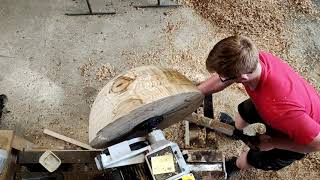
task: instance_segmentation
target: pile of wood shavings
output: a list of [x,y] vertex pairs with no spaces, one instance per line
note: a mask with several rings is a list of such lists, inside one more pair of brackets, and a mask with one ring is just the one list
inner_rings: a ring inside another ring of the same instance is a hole
[[89,58],[89,62],[84,64],[79,67],[80,73],[81,76],[86,77],[90,76],[90,72],[89,70],[94,66],[94,62],[90,59]]
[[305,14],[311,14],[315,13],[314,4],[313,6],[312,0],[289,0],[289,8],[291,8],[291,9],[299,12]]
[[[126,69],[126,68],[130,69],[141,66],[146,65],[160,65],[160,62],[161,58],[160,58],[162,50],[164,49],[159,49],[151,50],[147,52],[142,53],[138,50],[130,49],[126,49],[128,50],[123,50],[121,54],[122,58],[124,58],[126,59],[125,63],[126,62],[123,66],[122,69]],[[143,62],[142,60],[143,58]]]
[[312,0],[244,0],[240,1],[234,0],[183,0],[186,4],[194,9],[200,15],[211,22],[216,27],[220,28],[220,30],[228,35],[233,34],[239,34],[246,35],[252,38],[260,48],[269,51],[279,53],[284,53],[288,45],[284,37],[289,35],[286,29],[286,22],[290,17],[289,10],[297,10],[302,13],[311,13],[313,8]]
[[108,63],[99,68],[96,74],[96,79],[100,81],[106,80],[111,78],[115,76],[115,71],[113,66]]
[[89,59],[89,62],[84,64],[79,67],[80,75],[84,77],[85,77],[85,81],[89,81],[96,80],[100,82],[105,81],[103,80],[108,80],[112,78],[116,75],[116,71],[115,68],[111,64],[107,63],[103,65],[99,66],[95,60]]

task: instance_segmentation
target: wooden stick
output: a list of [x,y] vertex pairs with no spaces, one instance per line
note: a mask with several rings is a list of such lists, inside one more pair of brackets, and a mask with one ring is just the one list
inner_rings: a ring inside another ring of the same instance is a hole
[[227,135],[232,136],[235,129],[233,126],[220,122],[219,120],[213,119],[206,117],[201,117],[196,114],[197,113],[192,113],[192,116],[189,116],[184,119],[187,120],[187,121],[195,123],[195,124],[203,126],[216,131]]
[[91,150],[96,150],[93,148],[89,145],[76,140],[65,136],[52,131],[47,129],[44,129],[43,133],[56,138],[67,142],[78,146],[83,148]]
[[185,146],[188,147],[190,146],[190,141],[189,126],[189,121],[184,121],[185,123],[185,134],[184,138],[185,142]]

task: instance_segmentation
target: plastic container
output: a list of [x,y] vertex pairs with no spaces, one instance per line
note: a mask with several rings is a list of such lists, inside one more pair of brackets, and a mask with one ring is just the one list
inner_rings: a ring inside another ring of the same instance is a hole
[[61,160],[52,152],[48,150],[44,153],[43,153],[39,159],[39,163],[43,166],[50,172],[52,172],[56,170],[61,164]]

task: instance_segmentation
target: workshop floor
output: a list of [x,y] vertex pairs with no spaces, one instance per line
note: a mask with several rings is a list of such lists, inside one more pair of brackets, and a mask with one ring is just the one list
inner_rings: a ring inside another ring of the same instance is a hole
[[[219,40],[228,34],[198,14],[190,8],[186,7],[175,9],[135,9],[132,4],[145,4],[149,1],[132,1],[127,0],[115,1],[92,0],[93,11],[117,11],[117,15],[107,16],[65,16],[66,12],[82,12],[86,11],[85,0],[0,0],[0,94],[6,94],[9,100],[7,106],[10,113],[4,114],[1,120],[1,129],[14,129],[16,133],[35,143],[52,148],[75,148],[75,147],[42,134],[44,128],[49,129],[84,142],[88,142],[88,118],[91,104],[99,91],[114,75],[131,68],[152,63],[177,69],[191,79],[195,81],[201,81],[210,76],[205,69],[204,61],[211,47]],[[319,18],[319,13],[315,13],[312,17],[306,17],[285,23],[288,30],[295,29],[286,54],[279,54],[283,57],[291,57],[287,60],[319,89],[320,75],[319,51],[320,47]],[[299,179],[303,177],[309,179],[317,179],[320,175],[320,154],[316,153],[293,165],[278,172],[266,172],[255,170],[242,172],[235,178],[250,179]],[[215,108],[234,114],[237,104],[247,98],[242,87],[235,85],[222,92],[215,95]],[[217,135],[220,149],[228,153],[227,156],[235,155],[240,152],[243,145],[239,142],[233,142]],[[314,4],[316,11],[320,10],[318,0]],[[170,135],[174,139],[182,133]]]

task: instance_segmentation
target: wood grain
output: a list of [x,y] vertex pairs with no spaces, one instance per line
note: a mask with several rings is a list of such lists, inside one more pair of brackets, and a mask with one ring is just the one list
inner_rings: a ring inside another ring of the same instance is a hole
[[178,72],[174,70],[153,66],[143,66],[128,71],[119,75],[113,79],[101,90],[92,106],[89,119],[89,141],[91,146],[98,148],[104,147],[105,143],[109,142],[124,135],[132,130],[135,126],[148,119],[155,116],[163,116],[164,120],[158,127],[165,128],[181,120],[199,107],[203,99],[203,95],[191,81]]

